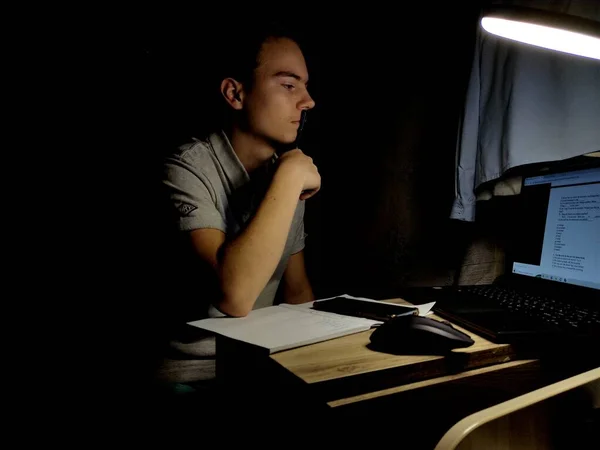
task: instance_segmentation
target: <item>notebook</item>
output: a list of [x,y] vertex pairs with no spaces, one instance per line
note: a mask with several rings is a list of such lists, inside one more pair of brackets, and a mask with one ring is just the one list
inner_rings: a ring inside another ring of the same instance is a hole
[[[226,317],[202,319],[197,321],[189,322],[190,325],[233,339],[250,344],[263,349],[270,354],[285,350],[332,339],[368,330],[382,323],[381,321],[357,317],[348,316],[312,309],[312,303],[306,303],[301,305],[282,304],[275,306],[258,309],[253,311],[245,317],[239,318]],[[433,304],[420,306],[419,312],[425,314],[429,312]],[[412,308],[395,305],[400,309],[406,308],[409,312]],[[384,303],[367,299],[362,299],[368,302]],[[356,297],[345,296],[352,299],[361,299]]]

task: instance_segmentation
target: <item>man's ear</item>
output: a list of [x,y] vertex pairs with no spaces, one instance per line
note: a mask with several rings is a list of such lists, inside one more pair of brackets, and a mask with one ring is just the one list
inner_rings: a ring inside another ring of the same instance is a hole
[[244,94],[241,83],[232,78],[225,78],[221,83],[221,92],[223,96],[229,105],[236,110],[241,110],[243,106]]

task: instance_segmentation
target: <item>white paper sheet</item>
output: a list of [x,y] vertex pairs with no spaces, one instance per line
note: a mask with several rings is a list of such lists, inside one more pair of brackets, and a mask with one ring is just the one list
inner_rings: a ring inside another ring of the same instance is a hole
[[283,305],[264,308],[253,311],[247,316],[242,318],[221,317],[217,318],[210,318],[188,323],[189,324],[230,338],[249,343],[266,349],[271,353],[327,340],[370,329],[374,325],[382,323],[374,320],[345,316],[309,309],[299,305]]

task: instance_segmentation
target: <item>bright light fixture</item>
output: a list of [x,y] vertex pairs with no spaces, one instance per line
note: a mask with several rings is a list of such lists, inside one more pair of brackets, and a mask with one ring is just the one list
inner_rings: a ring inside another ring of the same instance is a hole
[[544,26],[527,22],[504,19],[495,17],[482,17],[481,24],[486,31],[499,36],[533,45],[550,49],[596,59],[600,61],[600,39],[583,34],[552,27]]

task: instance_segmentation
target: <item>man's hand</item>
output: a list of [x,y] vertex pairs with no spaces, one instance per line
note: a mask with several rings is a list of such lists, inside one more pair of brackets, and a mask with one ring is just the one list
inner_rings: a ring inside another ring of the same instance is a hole
[[314,163],[312,158],[306,155],[299,149],[294,149],[282,155],[279,160],[279,165],[277,170],[287,172],[295,176],[299,176],[303,181],[302,193],[299,200],[304,200],[310,198],[318,192],[321,186],[321,178],[318,169]]

